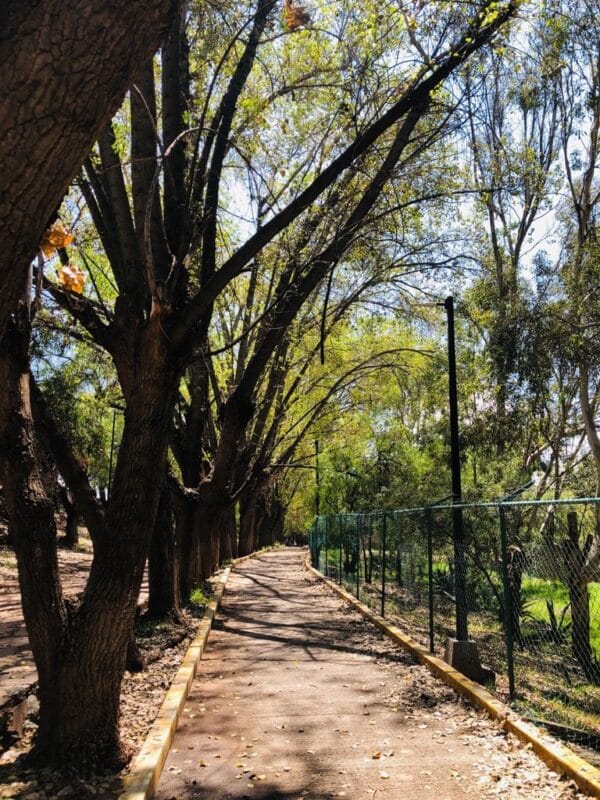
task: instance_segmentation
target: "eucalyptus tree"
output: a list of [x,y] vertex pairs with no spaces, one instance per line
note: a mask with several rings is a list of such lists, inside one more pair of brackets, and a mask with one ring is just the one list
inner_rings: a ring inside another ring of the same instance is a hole
[[553,19],[542,13],[534,24],[527,23],[507,46],[510,58],[502,50],[485,55],[468,66],[465,82],[468,102],[467,130],[470,147],[470,167],[473,186],[477,193],[471,219],[477,227],[471,252],[481,267],[471,290],[471,315],[485,341],[485,353],[490,357],[494,425],[493,438],[499,459],[507,451],[519,427],[513,412],[518,405],[519,379],[525,330],[532,317],[529,313],[527,277],[531,250],[554,200],[558,150],[559,90],[564,38],[562,27],[557,30]]
[[[555,274],[562,291],[562,319],[566,342],[575,374],[575,390],[574,419],[581,432],[595,475],[595,494],[600,493],[600,440],[597,429],[597,415],[600,398],[600,358],[596,333],[600,308],[597,301],[598,271],[597,219],[600,195],[600,185],[597,172],[600,125],[600,30],[598,24],[598,3],[585,1],[577,4],[565,3],[564,9],[568,19],[567,58],[569,69],[563,71],[560,87],[560,144],[566,192],[559,213],[559,228],[563,243]],[[572,619],[572,652],[588,679],[598,682],[600,674],[590,641],[590,615],[588,586],[600,564],[600,510],[596,507],[595,522],[586,534],[585,522],[572,513],[569,518],[568,535],[560,544],[566,571]]]
[[567,313],[566,320],[571,332],[571,349],[577,369],[579,409],[587,441],[596,469],[596,493],[600,492],[600,444],[595,421],[600,393],[599,352],[596,344],[598,267],[597,219],[599,198],[598,165],[598,139],[600,132],[600,28],[597,22],[598,5],[593,2],[585,2],[572,8],[566,4],[571,13],[568,59],[570,68],[564,75],[561,85],[560,143],[567,193],[560,216],[564,244],[559,263],[559,273],[566,296]]

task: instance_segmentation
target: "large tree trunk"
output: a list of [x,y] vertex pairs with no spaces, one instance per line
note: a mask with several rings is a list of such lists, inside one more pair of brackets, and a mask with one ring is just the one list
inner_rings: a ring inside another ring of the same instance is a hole
[[188,605],[192,589],[201,583],[200,558],[200,544],[196,532],[195,523],[197,502],[194,498],[178,495],[174,500],[174,505],[176,525],[176,531],[175,535],[177,546],[178,576],[178,589],[180,606]]
[[239,556],[243,556],[248,555],[254,551],[255,547],[255,533],[256,507],[256,502],[255,497],[245,496],[240,499],[239,508],[239,535],[238,552]]
[[597,678],[590,640],[590,616],[588,586],[588,580],[586,576],[586,552],[580,546],[576,511],[568,514],[568,539],[564,540],[562,544],[564,560],[567,572],[567,582],[571,607],[571,620],[572,624],[571,639],[572,656],[579,663],[588,681]]
[[173,523],[170,496],[167,489],[163,489],[161,495],[152,537],[148,559],[149,579],[148,615],[153,618],[179,617],[180,612],[178,549],[176,545],[175,534]]
[[31,410],[27,344],[28,336],[27,310],[22,309],[19,324],[11,324],[0,348],[0,384],[5,388],[0,397],[0,437],[2,441],[2,478],[17,556],[23,612],[39,677],[40,718],[35,750],[44,761],[81,770],[123,762],[118,730],[120,689],[151,531],[155,520],[159,491],[155,478],[156,464],[164,461],[177,375],[169,368],[167,354],[156,342],[161,340],[157,322],[146,329],[147,339],[139,344],[135,380],[128,381],[124,430],[104,533],[96,542],[89,578],[79,606],[64,601],[58,571],[53,507],[44,491],[39,472]]
[[90,151],[99,132],[118,108],[140,65],[156,51],[177,8],[177,0],[118,0],[100,4],[79,0],[66,4],[52,0],[24,3],[20,0],[5,0],[0,6],[0,71],[3,77],[3,97],[0,112],[0,128],[3,132],[0,155],[0,338],[16,307],[30,262],[51,216],[55,213],[71,180]]
[[46,725],[53,716],[52,703],[48,703],[55,664],[61,659],[61,649],[68,622],[68,614],[60,583],[56,547],[56,533],[53,504],[45,492],[36,451],[29,388],[28,342],[29,336],[28,308],[21,306],[17,316],[0,341],[0,404],[1,480],[4,490],[11,538],[16,552],[23,609],[33,654],[39,674],[40,698],[40,717]]

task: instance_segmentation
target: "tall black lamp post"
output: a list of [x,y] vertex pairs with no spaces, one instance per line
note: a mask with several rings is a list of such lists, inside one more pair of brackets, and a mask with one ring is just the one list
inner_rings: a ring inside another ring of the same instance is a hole
[[463,514],[461,506],[462,499],[458,407],[454,315],[454,301],[452,296],[448,296],[443,303],[447,315],[448,347],[448,358],[450,429],[450,458],[453,501],[455,505],[453,512],[453,536],[455,567],[456,636],[458,641],[468,641],[468,612],[466,590],[466,571]]
[[455,574],[456,640],[449,639],[446,645],[446,660],[459,671],[476,681],[486,683],[495,680],[494,672],[481,664],[476,643],[468,638],[468,611],[466,585],[466,567],[464,526],[463,521],[459,429],[454,318],[454,301],[452,296],[448,296],[442,304],[447,313],[449,397],[451,446],[450,453],[453,506],[453,537]]
[[320,512],[320,482],[319,459],[319,441],[318,438],[315,442],[315,511],[315,516],[319,518]]

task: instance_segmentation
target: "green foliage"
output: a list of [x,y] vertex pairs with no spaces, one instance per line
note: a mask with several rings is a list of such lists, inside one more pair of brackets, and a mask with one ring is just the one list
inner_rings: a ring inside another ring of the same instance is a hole
[[191,591],[189,600],[190,604],[197,607],[206,606],[210,602],[210,598],[201,587],[196,587]]

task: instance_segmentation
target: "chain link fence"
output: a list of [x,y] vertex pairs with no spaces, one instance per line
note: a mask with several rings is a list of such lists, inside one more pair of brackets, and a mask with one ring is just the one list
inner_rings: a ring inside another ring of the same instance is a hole
[[[317,517],[308,540],[313,564],[323,573],[345,587],[374,610],[393,621],[437,655],[443,656],[446,641],[456,635],[456,614],[462,603],[468,624],[469,637],[476,641],[482,662],[496,673],[494,690],[499,697],[564,739],[600,751],[600,498],[568,500],[515,501],[453,505],[448,503],[419,508]],[[457,549],[454,538],[457,511],[461,513],[464,545]]]

